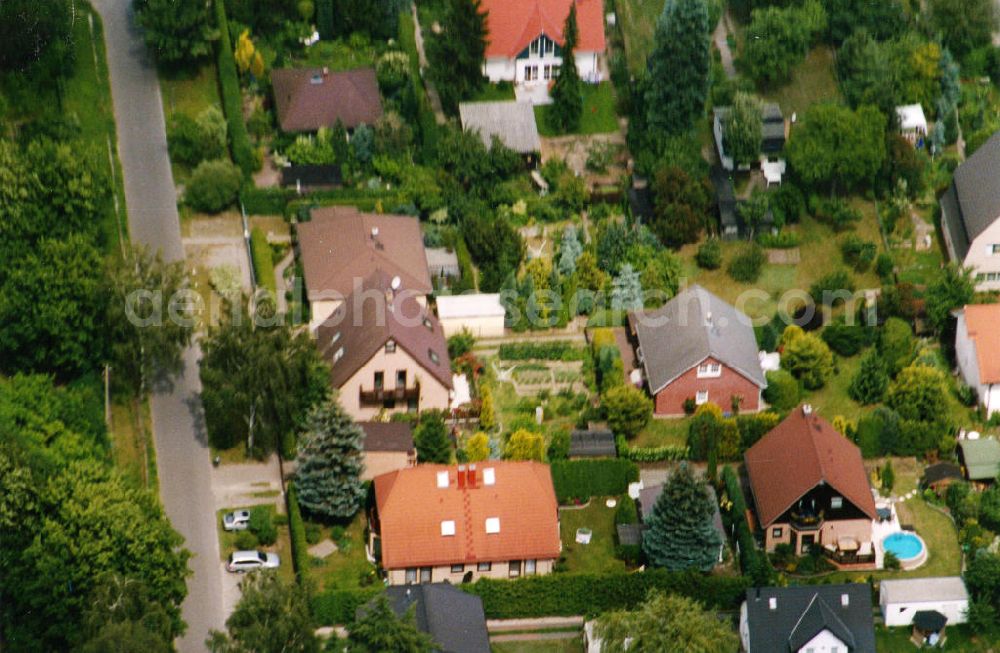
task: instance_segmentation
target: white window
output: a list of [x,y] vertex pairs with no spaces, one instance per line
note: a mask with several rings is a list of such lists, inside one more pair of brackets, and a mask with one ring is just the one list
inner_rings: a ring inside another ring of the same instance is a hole
[[495,485],[496,479],[495,472],[495,468],[490,467],[483,469],[483,481],[484,485],[490,486]]
[[342,333],[338,332],[334,334],[334,335],[331,339],[330,343],[331,345],[336,343],[340,338]]
[[439,363],[439,357],[437,353],[433,350],[428,349],[428,353],[429,357],[432,362],[432,363],[437,364]]
[[843,498],[838,496],[831,498],[831,509],[841,509],[843,506]]
[[1000,244],[992,244],[988,246],[988,254],[992,255],[996,255],[1000,254]]
[[483,571],[487,571],[485,572],[491,571],[491,562],[479,562],[477,565],[477,570],[482,572]]
[[465,569],[465,568],[464,564],[452,564],[451,567],[451,573],[463,573]]
[[525,575],[534,575],[536,572],[536,560],[530,559],[532,560],[524,560],[524,571]]
[[525,81],[532,81],[538,79],[538,66],[525,66]]
[[485,529],[487,534],[495,534],[500,532],[500,521],[499,517],[490,517],[485,520]]
[[721,376],[721,364],[717,363],[708,363],[697,366],[697,378],[715,378]]
[[441,522],[441,536],[454,536],[456,531],[456,525],[454,520],[445,520]]
[[340,347],[336,352],[334,355],[333,360],[334,365],[336,363],[343,357],[344,353],[344,348]]
[[509,577],[519,577],[521,574],[521,561],[509,561]]
[[421,567],[420,570],[420,583],[432,583],[432,567]]
[[417,579],[417,568],[407,568],[405,571],[405,584],[411,584],[416,583]]
[[449,484],[449,475],[447,471],[439,471],[436,476],[437,486],[439,489],[443,489],[448,488]]
[[705,404],[708,400],[708,391],[697,391],[695,401],[697,405]]
[[388,340],[385,345],[385,353],[390,354],[396,352],[396,342],[393,340]]

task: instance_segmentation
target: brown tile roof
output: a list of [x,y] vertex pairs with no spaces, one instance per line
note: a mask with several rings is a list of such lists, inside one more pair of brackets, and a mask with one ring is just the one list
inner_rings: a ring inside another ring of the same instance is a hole
[[[381,539],[382,563],[388,569],[476,562],[558,558],[561,548],[558,520],[558,507],[548,465],[536,462],[493,461],[477,464],[475,488],[459,489],[458,484],[459,467],[444,465],[421,465],[381,475],[373,479]],[[499,533],[486,533],[487,518],[499,518]],[[454,521],[455,535],[442,535],[442,521]],[[438,472],[447,472],[448,488],[438,488]],[[484,477],[489,469],[493,470],[495,484],[486,486]]]
[[981,304],[964,306],[966,328],[969,337],[975,344],[980,384],[1000,383],[1000,321],[1000,304]]
[[811,489],[825,482],[872,519],[876,518],[875,505],[859,448],[838,432],[824,419],[800,406],[745,453],[745,461],[760,523],[764,527],[768,526]]
[[367,452],[409,452],[414,451],[413,435],[411,426],[405,422],[374,422],[369,421],[357,423],[364,433],[363,449]]
[[321,127],[333,127],[339,118],[346,128],[353,128],[363,123],[373,125],[383,114],[376,74],[373,68],[361,68],[347,71],[333,72],[319,68],[303,68],[299,69],[276,69],[271,72],[271,79],[278,120],[282,130],[288,132],[316,131]]
[[358,287],[317,330],[317,342],[321,356],[331,365],[331,385],[340,388],[390,340],[407,352],[417,363],[447,388],[452,389],[452,378],[446,340],[439,321],[419,303],[404,285],[394,297],[390,288],[391,278],[380,269],[362,282]]
[[[401,278],[403,287],[426,294],[432,291],[420,226],[417,218],[384,214],[362,213],[355,207],[335,206],[313,209],[310,222],[300,223],[297,227],[298,243],[309,300],[325,299],[342,299],[354,291],[357,281],[365,279],[377,271]],[[373,237],[373,229],[378,229],[378,235]]]

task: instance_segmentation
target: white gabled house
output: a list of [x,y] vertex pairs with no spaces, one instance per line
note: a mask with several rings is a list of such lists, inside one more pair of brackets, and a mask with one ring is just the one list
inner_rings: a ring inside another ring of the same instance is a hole
[[955,346],[955,355],[964,382],[977,391],[979,403],[985,408],[987,415],[1000,410],[1000,326],[1000,304],[978,304],[966,306],[955,312],[957,319]]

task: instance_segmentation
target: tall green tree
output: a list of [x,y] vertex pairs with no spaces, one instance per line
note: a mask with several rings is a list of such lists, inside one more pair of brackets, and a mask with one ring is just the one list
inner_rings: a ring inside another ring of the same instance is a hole
[[275,571],[263,571],[248,575],[241,583],[241,597],[235,609],[226,622],[227,633],[212,630],[205,644],[212,653],[319,653],[321,644],[315,634],[306,590],[294,581],[282,579]]
[[871,350],[862,358],[860,368],[853,378],[848,389],[849,396],[856,401],[864,405],[874,404],[880,402],[884,396],[889,384],[889,378],[885,362],[876,350]]
[[82,653],[171,653],[173,649],[173,624],[169,614],[142,582],[113,573],[109,573],[99,579],[84,614],[82,643],[77,649]]
[[6,0],[0,4],[0,71],[22,71],[48,56],[57,55],[61,57],[73,51],[73,41],[70,2],[66,0]]
[[62,378],[74,377],[85,371],[96,369],[103,357],[106,340],[103,332],[107,297],[103,291],[102,262],[98,252],[84,236],[71,236],[64,240],[45,240],[39,243],[37,249],[25,255],[9,273],[0,287],[0,372],[34,371],[54,373]]
[[302,508],[310,513],[333,519],[351,518],[361,508],[365,497],[365,489],[360,477],[364,467],[363,446],[364,432],[350,417],[335,399],[313,407],[306,418],[304,430],[300,437],[295,483],[298,500]]
[[210,328],[202,343],[203,357],[200,364],[200,373],[203,387],[202,396],[209,439],[217,448],[230,448],[244,441],[249,455],[263,456],[279,447],[289,456],[294,455],[294,434],[311,407],[325,399],[329,391],[328,369],[308,335],[301,333],[295,334],[285,324],[274,324],[277,320],[249,314],[242,307],[226,317],[219,326]]
[[762,141],[762,110],[760,101],[754,96],[748,93],[740,91],[735,95],[732,107],[724,123],[724,138],[726,150],[733,159],[737,166],[750,164],[756,162],[760,154]]
[[480,0],[446,0],[440,33],[433,36],[427,43],[427,54],[430,64],[431,76],[445,109],[453,114],[457,109],[458,103],[474,94],[483,84],[482,65],[484,61],[487,35],[486,14],[482,9]]
[[365,609],[363,614],[349,630],[348,649],[351,653],[367,653],[373,651],[379,651],[387,653],[430,653],[434,648],[434,643],[430,636],[417,628],[414,614],[412,609],[400,618],[396,616],[385,593],[381,593]]
[[654,139],[661,142],[669,136],[689,131],[704,112],[710,66],[708,10],[704,0],[668,0],[657,22],[654,37],[654,48],[647,62],[648,69],[643,89],[647,127]]
[[659,653],[665,651],[684,651],[688,653],[728,653],[740,647],[737,636],[730,627],[696,601],[679,595],[667,594],[652,590],[637,611],[615,611],[606,613],[597,620],[595,632],[603,643],[603,650],[611,652],[648,653]]
[[889,385],[885,399],[886,404],[897,412],[902,418],[928,422],[936,421],[947,413],[947,399],[948,390],[945,373],[936,368],[918,363],[903,369]]
[[942,271],[929,285],[926,291],[925,298],[928,321],[935,330],[940,333],[946,328],[953,319],[951,315],[953,311],[972,302],[975,292],[975,284],[972,268],[956,266],[953,262],[944,267]]
[[441,411],[431,410],[422,412],[419,422],[414,431],[414,442],[417,452],[418,462],[425,463],[437,463],[446,464],[451,462],[452,454],[452,447],[448,430]]
[[564,43],[562,51],[562,62],[558,75],[551,91],[552,103],[548,108],[546,114],[550,127],[559,133],[573,133],[579,129],[583,106],[582,99],[582,83],[576,65],[574,51],[577,44],[578,33],[576,5],[573,1],[565,22],[564,31]]
[[800,125],[787,147],[789,162],[794,170],[809,184],[829,188],[832,194],[839,189],[853,189],[871,181],[880,168],[886,153],[885,139],[886,117],[873,107],[864,106],[856,111],[834,104],[823,103],[812,105],[807,109]]
[[990,0],[927,0],[927,10],[931,27],[939,34],[944,45],[958,58],[962,59],[972,51],[978,48],[990,45],[993,31],[997,28],[997,14],[995,4]]
[[615,434],[631,438],[637,435],[649,422],[652,416],[653,402],[645,393],[632,385],[620,384],[609,389],[602,397],[602,404],[607,411],[608,419],[608,425]]
[[650,515],[646,521],[647,527],[643,534],[642,547],[648,559],[653,566],[666,568],[672,571],[696,570],[710,571],[718,561],[718,550],[723,541],[714,527],[712,519],[715,507],[708,494],[705,482],[695,478],[690,468],[685,463],[667,479]]
[[212,41],[218,33],[209,2],[202,0],[135,0],[134,6],[137,24],[143,28],[146,43],[159,62],[169,66],[187,65],[210,55]]
[[807,0],[800,5],[772,6],[753,10],[750,24],[747,30],[748,37],[745,49],[744,57],[752,78],[760,83],[771,84],[787,81],[794,66],[803,61],[810,47],[827,28],[827,15],[818,0]]
[[897,317],[890,317],[885,322],[879,334],[876,344],[879,352],[885,362],[887,371],[890,376],[895,376],[898,372],[911,363],[914,357],[914,350],[915,344],[912,329],[907,322]]
[[129,245],[124,256],[111,258],[108,268],[109,299],[106,324],[110,327],[110,361],[116,386],[142,395],[150,380],[162,373],[174,373],[180,369],[182,349],[189,344],[194,326],[192,309],[182,294],[189,287],[183,262],[165,262],[159,252],[154,255],[145,246]]
[[833,355],[827,344],[816,333],[801,333],[784,344],[784,350],[781,357],[781,366],[802,382],[803,386],[807,389],[813,390],[823,387],[827,378],[833,373]]
[[663,244],[670,247],[679,247],[685,244],[697,242],[706,227],[712,199],[711,191],[706,179],[693,177],[679,167],[666,165],[655,173],[654,214],[649,226]]
[[632,264],[624,263],[612,281],[611,296],[611,305],[614,310],[640,310],[643,305],[643,291],[639,273],[633,269]]

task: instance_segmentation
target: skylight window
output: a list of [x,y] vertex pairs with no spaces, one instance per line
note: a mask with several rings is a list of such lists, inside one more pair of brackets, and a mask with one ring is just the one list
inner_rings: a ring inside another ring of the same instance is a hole
[[429,349],[428,352],[429,357],[431,361],[435,364],[439,364],[439,357],[437,353],[433,350]]
[[456,525],[454,520],[445,520],[441,522],[441,536],[454,536],[456,532]]
[[449,483],[449,476],[447,471],[438,471],[437,474],[437,487],[440,489],[444,489],[448,487]]
[[485,524],[485,529],[487,534],[496,534],[500,532],[500,517],[491,517],[486,519]]
[[333,357],[333,363],[336,364],[344,355],[344,348],[340,347],[336,352]]
[[483,470],[483,481],[484,485],[489,486],[495,485],[496,479],[495,468],[489,467]]

